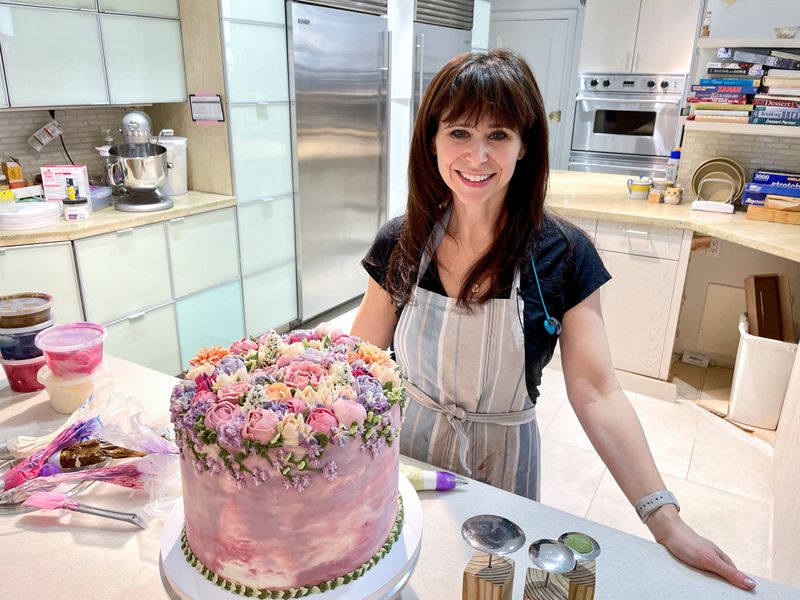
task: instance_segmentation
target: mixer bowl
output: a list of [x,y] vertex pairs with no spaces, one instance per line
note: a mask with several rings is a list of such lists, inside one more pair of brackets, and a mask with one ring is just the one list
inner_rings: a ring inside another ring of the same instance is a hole
[[157,144],[147,143],[145,144],[123,144],[109,149],[108,179],[115,187],[123,187],[130,191],[153,191],[163,186],[167,178],[167,171],[172,165],[167,160],[165,147]]

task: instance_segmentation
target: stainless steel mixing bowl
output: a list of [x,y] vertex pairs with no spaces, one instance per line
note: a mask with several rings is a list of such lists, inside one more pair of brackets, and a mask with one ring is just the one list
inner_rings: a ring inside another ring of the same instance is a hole
[[109,180],[113,186],[123,187],[130,191],[155,191],[166,183],[168,169],[173,166],[167,160],[165,147],[157,144],[148,143],[146,144],[124,144],[112,147],[109,151],[110,160],[107,168]]

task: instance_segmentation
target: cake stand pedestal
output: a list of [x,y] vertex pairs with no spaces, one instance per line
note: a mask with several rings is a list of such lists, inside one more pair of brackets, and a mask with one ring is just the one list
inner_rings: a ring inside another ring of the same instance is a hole
[[[404,504],[405,516],[401,533],[388,554],[360,578],[331,590],[306,596],[311,600],[337,600],[342,599],[387,600],[396,597],[406,584],[416,564],[420,552],[422,532],[422,507],[416,492],[405,477],[400,476],[399,489]],[[162,581],[169,596],[176,600],[231,600],[240,595],[225,590],[210,582],[186,561],[180,543],[180,538],[184,520],[183,502],[178,500],[166,521],[161,540],[159,563]]]

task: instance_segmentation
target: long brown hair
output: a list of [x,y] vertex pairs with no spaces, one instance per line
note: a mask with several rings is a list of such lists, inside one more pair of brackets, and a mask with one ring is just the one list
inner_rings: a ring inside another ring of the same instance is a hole
[[[483,53],[467,53],[453,58],[435,75],[426,92],[415,121],[408,169],[409,191],[406,221],[391,256],[384,285],[394,302],[400,305],[406,302],[416,282],[420,257],[436,223],[442,215],[444,205],[452,199],[452,194],[439,172],[433,144],[441,119],[450,122],[461,120],[474,127],[482,118],[518,132],[527,151],[517,163],[497,224],[493,243],[468,271],[458,296],[458,305],[465,306],[474,301],[482,303],[502,293],[500,276],[509,265],[515,265],[524,259],[531,236],[542,224],[549,169],[547,125],[543,100],[531,70],[523,58],[512,50],[498,49]],[[481,296],[474,297],[470,289],[482,280],[491,282]]]

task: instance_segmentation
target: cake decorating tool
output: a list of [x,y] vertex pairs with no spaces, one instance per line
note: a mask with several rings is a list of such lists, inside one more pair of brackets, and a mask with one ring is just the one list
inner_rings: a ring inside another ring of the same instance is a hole
[[426,470],[410,465],[400,465],[400,472],[407,477],[416,491],[430,490],[443,491],[451,490],[460,485],[466,485],[468,482],[465,478],[445,471],[438,471]]
[[129,523],[143,529],[147,527],[146,523],[138,514],[115,511],[89,506],[81,504],[69,498],[66,494],[50,492],[34,492],[23,502],[23,506],[51,510],[63,509],[102,517]]
[[477,600],[510,597],[514,576],[514,561],[506,556],[522,548],[525,542],[525,535],[519,526],[504,517],[483,514],[471,517],[463,523],[461,531],[464,541],[477,551],[472,557],[464,571],[462,591],[462,599],[467,600]]
[[586,534],[579,532],[567,532],[558,537],[558,541],[570,548],[578,561],[584,561],[593,560],[599,556],[601,552],[600,544],[593,538]]
[[536,568],[529,568],[526,577],[523,600],[593,600],[596,580],[595,558],[600,555],[600,546],[591,536],[578,532],[568,532],[559,536],[558,540],[542,539],[535,542],[529,547],[529,555]]
[[560,541],[549,539],[541,539],[532,543],[529,548],[529,556],[534,565],[547,573],[544,586],[548,586],[550,573],[566,573],[573,570],[577,566],[577,561],[573,552],[570,548]]

